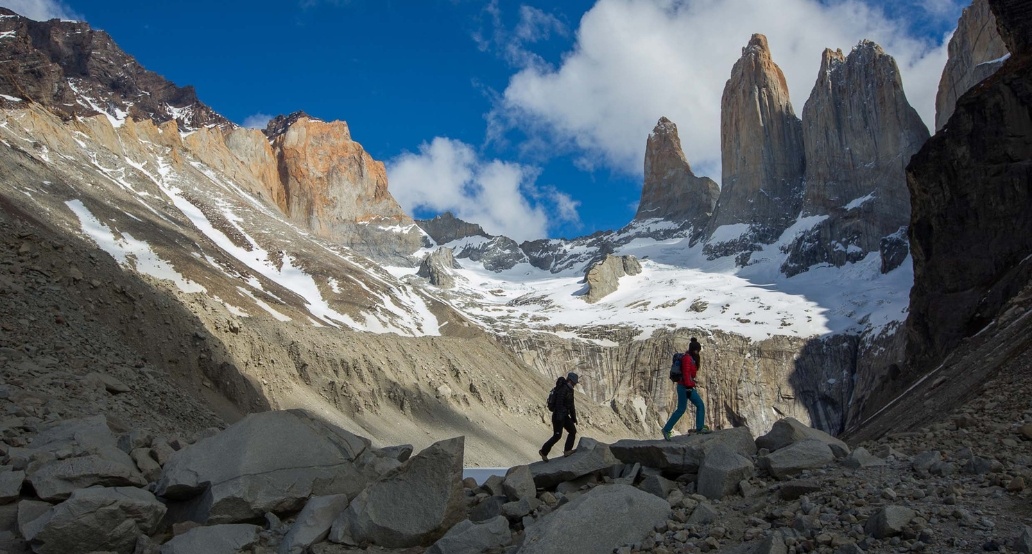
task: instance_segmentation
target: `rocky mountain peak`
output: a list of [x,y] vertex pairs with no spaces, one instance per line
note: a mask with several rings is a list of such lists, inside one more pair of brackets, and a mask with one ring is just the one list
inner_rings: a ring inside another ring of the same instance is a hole
[[[714,214],[707,227],[707,252],[712,258],[752,251],[757,244],[773,242],[791,223],[801,203],[802,180],[805,167],[801,124],[792,107],[784,74],[772,59],[766,36],[758,34],[752,36],[741,57],[735,64],[723,92],[721,108],[722,189]],[[749,230],[734,236],[713,236],[720,226],[746,224]],[[739,262],[748,262],[746,257]]]
[[192,86],[178,87],[157,74],[145,69],[118,47],[106,32],[94,30],[86,23],[54,19],[46,22],[37,22],[4,9],[4,17],[0,19],[0,33],[6,34],[0,60],[5,70],[0,76],[0,94],[39,103],[62,117],[84,116],[104,114],[117,121],[149,119],[157,124],[175,120],[181,129],[191,129],[214,125],[231,126],[230,122],[199,101]]
[[720,188],[712,179],[695,176],[683,152],[675,123],[662,116],[648,138],[644,163],[644,181],[642,194],[635,220],[662,218],[680,223],[687,222],[700,229],[704,227],[715,206]]
[[971,6],[965,8],[959,20],[957,30],[951,38],[948,45],[948,59],[942,73],[936,97],[936,130],[942,129],[954,111],[957,100],[972,87],[997,71],[1009,52],[997,28],[996,19],[986,0],[974,0]]
[[[310,116],[305,111],[296,111],[288,115],[279,115],[270,120],[263,132],[271,141],[279,136],[283,135],[292,125],[301,120],[307,120],[321,122],[321,120]],[[350,140],[350,133],[348,130],[347,138]],[[338,122],[343,124],[347,128],[346,122]]]
[[[782,270],[790,276],[818,264],[826,263],[838,266],[857,261],[882,248],[884,237],[899,234],[909,223],[910,205],[904,169],[911,157],[928,140],[928,132],[917,113],[907,102],[896,63],[878,44],[864,39],[845,58],[840,51],[825,50],[814,88],[803,110],[803,136],[806,160],[806,186],[802,214],[828,216],[813,228],[797,237]],[[906,257],[893,255],[891,264],[882,264],[885,271],[893,269]]]
[[431,219],[425,220],[418,220],[414,222],[438,244],[445,244],[459,239],[477,236],[491,238],[479,224],[470,223],[457,218],[450,212],[446,212]]

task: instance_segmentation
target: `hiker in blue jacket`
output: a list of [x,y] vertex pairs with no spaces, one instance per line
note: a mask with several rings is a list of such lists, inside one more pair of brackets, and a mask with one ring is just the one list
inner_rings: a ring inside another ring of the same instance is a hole
[[568,432],[563,455],[568,456],[573,453],[573,448],[576,435],[576,428],[577,418],[576,414],[574,388],[578,384],[579,376],[575,373],[571,372],[566,375],[565,386],[560,387],[556,390],[555,409],[552,413],[552,419],[553,435],[544,444],[539,452],[542,461],[547,462],[550,450],[560,439],[564,429]]
[[686,410],[687,401],[690,400],[696,409],[696,421],[695,430],[700,433],[710,433],[709,428],[705,426],[705,409],[704,404],[696,388],[696,379],[699,366],[701,362],[700,354],[702,345],[692,336],[686,355],[681,359],[682,377],[676,386],[678,398],[677,407],[662,429],[663,439],[670,441],[673,428]]

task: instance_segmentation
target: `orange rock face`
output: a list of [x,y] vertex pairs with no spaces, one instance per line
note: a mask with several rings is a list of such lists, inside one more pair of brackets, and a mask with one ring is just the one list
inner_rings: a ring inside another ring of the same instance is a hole
[[383,163],[375,160],[356,142],[351,139],[347,124],[340,121],[327,123],[302,117],[289,126],[286,131],[273,139],[272,146],[277,157],[279,174],[285,193],[287,215],[304,224],[321,236],[333,236],[338,225],[387,220],[392,223],[412,223],[388,191],[386,170]]

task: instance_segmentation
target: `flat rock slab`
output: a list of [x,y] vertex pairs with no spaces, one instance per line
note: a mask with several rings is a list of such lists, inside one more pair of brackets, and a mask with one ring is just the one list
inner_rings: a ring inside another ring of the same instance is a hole
[[805,440],[817,440],[829,446],[836,458],[844,457],[849,454],[850,449],[846,443],[822,431],[810,427],[793,418],[789,417],[775,422],[770,431],[765,435],[758,437],[755,442],[757,448],[766,448],[770,453]]
[[161,546],[159,554],[235,554],[258,544],[260,527],[247,524],[223,524],[205,527],[197,527],[173,538]]
[[523,543],[516,552],[520,554],[565,554],[577,552],[612,552],[615,547],[638,542],[654,530],[655,526],[666,521],[670,514],[670,505],[664,500],[628,485],[604,485],[596,487],[540,519],[526,529]]
[[822,467],[834,461],[835,457],[830,447],[823,441],[811,439],[807,439],[775,451],[768,455],[759,458],[758,465],[769,472],[773,476],[779,479],[787,479],[802,472],[803,470]]
[[658,440],[643,441],[630,439],[621,440],[609,446],[613,454],[620,462],[627,464],[636,464],[661,470],[669,474],[697,473],[707,452],[719,445],[747,458],[752,456],[758,451],[748,427],[738,427],[705,434],[696,433],[673,437],[672,441]]
[[546,489],[553,489],[561,483],[573,480],[607,470],[620,464],[611,451],[609,446],[589,438],[582,438],[579,443],[576,450],[570,456],[553,458],[547,462],[537,462],[530,464],[529,468],[537,488]]
[[178,518],[208,523],[228,523],[244,521],[270,513],[300,510],[309,497],[314,495],[346,494],[353,499],[376,474],[370,467],[375,463],[364,459],[373,455],[368,440],[326,423],[300,409],[251,414],[222,432],[174,453],[164,467],[156,491],[159,496],[174,500],[190,500]]

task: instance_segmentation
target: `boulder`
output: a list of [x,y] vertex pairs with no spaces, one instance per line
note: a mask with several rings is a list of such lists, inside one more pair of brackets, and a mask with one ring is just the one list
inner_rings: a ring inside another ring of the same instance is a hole
[[479,553],[504,547],[511,543],[512,538],[507,519],[500,516],[481,523],[475,523],[467,519],[453,526],[445,535],[426,550],[424,554],[442,554]]
[[300,554],[313,544],[323,540],[327,537],[333,522],[347,506],[349,501],[346,494],[311,497],[305,505],[284,537],[278,550],[279,554]]
[[707,452],[699,471],[696,487],[698,492],[710,499],[720,499],[736,491],[740,481],[752,477],[755,473],[754,465],[750,460],[735,452],[723,445],[719,445]]
[[176,509],[183,514],[178,518],[210,523],[238,522],[260,517],[267,512],[286,512],[299,510],[312,494],[344,494],[353,499],[376,475],[376,464],[385,460],[372,449],[368,440],[326,423],[301,410],[264,412],[249,415],[224,431],[173,454],[165,465],[157,485],[157,494],[170,499],[188,501]]
[[478,523],[490,520],[502,514],[502,507],[506,502],[506,497],[501,495],[487,496],[475,506],[470,512],[470,519],[474,522]]
[[221,524],[212,526],[196,527],[173,538],[161,546],[159,554],[224,554],[241,552],[257,544],[259,540],[260,527],[248,524]]
[[677,484],[674,482],[665,478],[660,475],[649,474],[644,477],[638,485],[639,489],[654,495],[665,500],[673,490],[677,489]]
[[147,484],[147,480],[137,469],[130,458],[128,464],[112,461],[96,454],[49,461],[35,468],[31,467],[27,478],[39,498],[48,501],[60,501],[66,499],[76,490],[96,485],[113,487],[128,486],[142,487]]
[[27,465],[26,478],[41,499],[51,501],[60,501],[68,498],[74,490],[97,485],[114,487],[123,486],[144,486],[147,482],[130,457],[118,447],[118,441],[103,416],[93,416],[86,418],[63,420],[49,426],[39,433],[30,447],[21,455],[28,459],[45,457],[41,454],[52,454],[52,460]]
[[354,545],[369,543],[390,548],[402,548],[431,545],[466,514],[462,484],[464,437],[458,437],[435,443],[364,489],[333,523],[329,537],[332,542]]
[[757,438],[755,442],[756,446],[773,452],[793,444],[806,440],[818,440],[828,445],[836,457],[843,457],[849,454],[850,450],[846,443],[824,432],[805,425],[793,418],[789,417],[775,422],[770,431],[766,434]]
[[865,447],[858,447],[851,452],[843,461],[844,465],[852,469],[859,469],[869,467],[886,466],[886,461],[873,455]]
[[627,464],[640,464],[645,467],[655,468],[670,474],[697,473],[700,466],[707,452],[720,445],[747,458],[757,453],[757,447],[747,426],[718,430],[708,434],[696,434],[677,436],[670,441],[656,440],[644,441],[629,439],[620,440],[609,447],[614,456],[620,461]]
[[835,457],[829,445],[822,441],[814,439],[808,439],[780,449],[768,455],[759,458],[758,465],[769,472],[773,476],[779,479],[785,479],[795,475],[806,469],[822,467],[834,461]]
[[1020,554],[1032,554],[1032,527],[1025,526],[1022,531],[1012,542],[1011,546]]
[[795,500],[807,494],[820,491],[822,486],[817,482],[810,480],[793,480],[782,483],[779,492],[780,497],[784,500],[789,501]]
[[19,499],[22,485],[25,479],[25,472],[21,471],[0,471],[0,504],[9,504]]
[[536,487],[534,479],[529,467],[525,465],[511,467],[506,473],[502,486],[505,495],[511,500],[519,500],[525,498],[536,498]]
[[902,534],[904,529],[916,515],[915,511],[906,507],[891,505],[883,508],[867,519],[864,528],[865,532],[877,539],[883,539],[893,537]]
[[617,290],[620,278],[629,275],[638,275],[642,269],[640,264],[634,256],[618,256],[607,254],[602,260],[597,262],[587,271],[585,279],[588,285],[588,291],[585,299],[589,303],[597,302],[607,295]]
[[537,488],[551,489],[563,482],[574,480],[581,477],[601,472],[619,464],[608,446],[589,438],[582,438],[579,443],[574,453],[569,456],[553,458],[548,462],[537,462],[530,464],[529,468]]
[[430,284],[445,289],[454,287],[455,283],[455,276],[453,270],[461,267],[454,259],[452,248],[441,247],[424,257],[416,274],[428,280]]
[[103,551],[130,553],[134,551],[139,536],[153,534],[166,511],[165,506],[151,493],[141,489],[129,487],[111,488],[94,487],[74,491],[67,500],[49,509],[34,519],[21,526],[25,538],[37,554],[60,553],[70,554]]
[[711,523],[717,520],[719,514],[710,504],[703,502],[696,506],[687,520],[686,523],[691,524],[698,524],[702,525]]
[[583,552],[611,552],[616,547],[641,541],[659,524],[664,523],[670,514],[670,506],[665,500],[627,485],[609,485],[597,487],[557,509],[526,528],[523,543],[516,552],[520,554],[529,554]]

